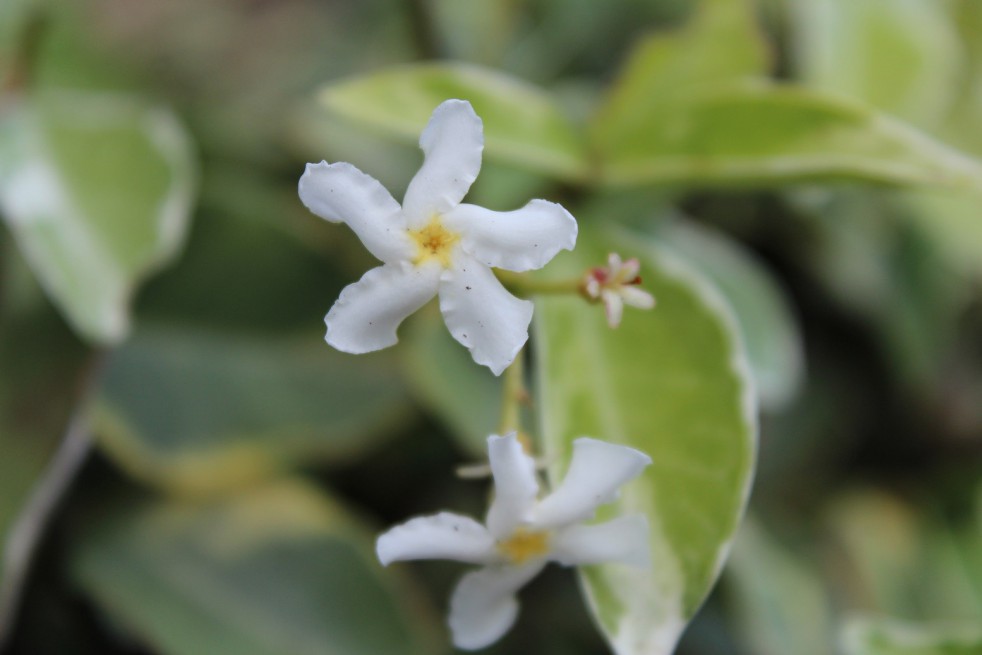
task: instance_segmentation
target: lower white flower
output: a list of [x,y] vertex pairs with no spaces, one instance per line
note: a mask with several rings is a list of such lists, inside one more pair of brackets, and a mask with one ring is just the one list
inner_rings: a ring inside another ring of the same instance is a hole
[[489,459],[496,493],[484,525],[468,517],[446,512],[415,518],[388,530],[377,539],[377,555],[384,566],[399,560],[448,559],[484,565],[480,570],[466,574],[457,585],[450,602],[449,622],[455,646],[468,650],[486,647],[500,638],[513,625],[519,608],[514,594],[542,570],[550,560],[566,566],[615,562],[646,568],[650,565],[647,521],[643,515],[628,515],[603,523],[589,525],[582,523],[592,518],[597,507],[615,500],[620,486],[639,475],[651,461],[646,454],[631,448],[584,437],[574,441],[573,457],[563,482],[540,502],[534,462],[513,433],[502,437],[493,435],[488,440]]
[[499,375],[513,360],[527,340],[533,309],[532,302],[514,297],[498,281],[490,267],[519,272],[540,269],[560,251],[573,249],[577,234],[576,220],[559,204],[537,199],[512,212],[497,212],[461,202],[480,171],[484,141],[482,122],[467,101],[449,99],[437,107],[418,141],[425,155],[422,167],[410,183],[401,206],[378,181],[348,163],[309,163],[298,185],[301,201],[314,213],[329,221],[346,223],[383,265],[368,271],[361,280],[346,287],[326,317],[327,342],[339,350],[356,354],[378,350],[397,343],[396,329],[403,320],[438,294],[444,319],[454,338],[470,350],[474,360]]

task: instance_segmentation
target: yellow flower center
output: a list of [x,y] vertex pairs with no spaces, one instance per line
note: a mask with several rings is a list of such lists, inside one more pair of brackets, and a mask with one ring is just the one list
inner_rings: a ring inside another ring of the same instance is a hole
[[433,261],[438,263],[445,268],[449,267],[451,263],[451,256],[454,245],[459,241],[460,236],[444,227],[438,215],[434,214],[429,223],[419,230],[410,230],[409,234],[417,245],[417,253],[413,260],[414,264],[419,265]]
[[531,559],[545,555],[549,552],[550,533],[529,531],[523,528],[518,528],[511,537],[497,544],[498,550],[513,564],[520,565]]

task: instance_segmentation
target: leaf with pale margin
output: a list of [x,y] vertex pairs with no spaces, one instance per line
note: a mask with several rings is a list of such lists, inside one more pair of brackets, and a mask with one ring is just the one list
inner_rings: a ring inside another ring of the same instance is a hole
[[[761,82],[694,93],[674,111],[658,115],[658,121],[639,111],[640,122],[629,127],[630,138],[597,140],[595,147],[601,162],[602,181],[609,185],[669,184],[678,185],[743,185],[760,186],[806,182],[857,180],[899,185],[928,185],[966,190],[982,190],[982,165],[899,121],[857,103],[801,88],[774,85]],[[651,98],[653,112],[658,99]]]
[[[976,70],[980,59],[974,47],[982,14],[969,4],[956,8],[937,3],[914,0],[798,0],[792,4],[797,49],[796,58],[802,79],[815,87],[849,96],[905,119],[968,152],[978,153],[982,130],[977,103],[979,80]],[[978,198],[972,194],[953,194],[948,191],[921,191],[908,195],[913,209],[906,218],[913,221],[941,247],[949,260],[970,275],[982,271],[982,221],[978,221]]]
[[795,0],[790,4],[794,38],[788,41],[796,48],[795,57],[800,78],[809,86],[867,102],[872,106],[926,129],[936,128],[949,110],[959,91],[958,75],[964,63],[955,26],[946,14],[944,4],[918,0]]
[[96,424],[100,445],[130,473],[146,481],[185,492],[200,492],[239,486],[276,473],[287,467],[318,460],[350,459],[377,445],[411,410],[402,378],[392,375],[392,353],[381,353],[356,358],[325,347],[319,335],[306,339],[237,336],[206,331],[159,327],[138,332],[135,338],[113,353],[105,372]]
[[12,282],[18,278],[25,280],[30,298],[41,294],[21,258],[13,251],[0,261],[0,347],[0,454],[0,553],[4,554],[0,562],[0,634],[11,617],[4,615],[5,601],[9,601],[10,568],[17,550],[25,544],[11,545],[15,528],[23,515],[24,507],[57,449],[72,415],[89,357],[89,350],[76,339],[53,309],[48,306],[30,311],[15,311]]
[[[678,259],[637,235],[609,238],[595,234],[583,236],[576,252],[555,261],[570,275],[603,261],[610,250],[641,258],[645,286],[659,301],[653,311],[627,310],[618,330],[608,329],[602,310],[573,297],[537,300],[536,331],[537,400],[547,458],[563,462],[577,436],[586,435],[637,448],[652,456],[653,466],[624,489],[621,499],[601,512],[602,517],[641,511],[649,518],[653,565],[648,572],[615,565],[585,567],[580,575],[595,616],[617,655],[667,655],[712,586],[724,562],[746,504],[753,475],[757,436],[756,403],[747,360],[730,311],[715,289]],[[563,475],[555,465],[548,472],[554,484]]]
[[126,337],[129,327],[129,302],[138,280],[176,254],[188,226],[195,174],[189,139],[171,112],[160,108],[152,108],[129,96],[50,92],[12,102],[0,109],[0,210],[25,256],[49,295],[80,335],[99,344],[113,344]]
[[436,630],[432,611],[391,572],[383,572],[373,556],[369,532],[350,517],[343,507],[315,488],[293,479],[202,502],[156,501],[111,508],[95,520],[85,521],[80,535],[71,540],[70,566],[74,579],[105,613],[156,654],[171,655],[414,655],[438,652],[431,639]]
[[319,94],[320,106],[334,118],[373,128],[391,136],[416,141],[434,109],[448,98],[468,100],[485,125],[485,157],[563,180],[582,181],[587,177],[588,168],[585,145],[578,129],[563,113],[558,104],[548,92],[523,81],[493,70],[465,64],[418,64],[389,69],[328,84]]
[[742,80],[759,78],[767,74],[769,54],[755,23],[750,3],[745,0],[702,0],[687,24],[676,31],[668,33],[656,32],[641,40],[632,50],[593,120],[591,137],[608,150],[615,150],[619,144],[631,143],[639,130],[658,123],[662,116],[678,110],[692,93]]
[[977,622],[954,622],[930,624],[918,624],[891,619],[854,618],[845,624],[842,630],[842,641],[846,655],[979,655],[982,651],[982,631]]
[[895,184],[916,184],[982,189],[982,170],[977,163],[909,127],[867,107],[815,91],[750,82],[767,74],[767,53],[756,27],[749,2],[715,0],[704,2],[690,23],[675,33],[652,35],[635,49],[591,124],[591,139],[602,183],[618,186],[652,184],[683,185],[766,185],[849,179]]
[[661,242],[686,259],[710,278],[729,303],[736,317],[754,375],[756,388],[762,405],[768,409],[777,409],[787,404],[795,395],[803,382],[804,372],[804,356],[801,335],[785,293],[763,262],[738,242],[692,221],[672,220],[660,226],[655,236]]

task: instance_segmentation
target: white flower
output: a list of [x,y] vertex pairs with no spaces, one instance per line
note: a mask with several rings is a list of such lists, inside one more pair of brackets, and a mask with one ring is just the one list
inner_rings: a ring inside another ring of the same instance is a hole
[[314,213],[332,222],[345,222],[383,265],[368,271],[361,280],[345,288],[326,317],[328,344],[348,353],[366,353],[396,344],[396,330],[401,321],[438,293],[443,317],[454,338],[469,349],[475,361],[500,374],[513,360],[526,341],[533,308],[532,302],[518,299],[505,290],[489,267],[521,272],[541,268],[562,249],[573,249],[577,233],[576,221],[561,205],[536,199],[512,212],[497,212],[461,202],[480,171],[483,142],[482,122],[467,101],[449,99],[437,107],[418,141],[425,155],[423,165],[410,183],[401,207],[378,181],[347,163],[308,164],[299,184],[300,199]]
[[377,555],[384,566],[398,560],[449,559],[485,565],[480,570],[466,574],[457,585],[450,602],[449,622],[455,646],[465,649],[480,649],[499,639],[513,624],[519,607],[514,594],[551,561],[571,565],[619,562],[644,568],[649,567],[648,527],[644,515],[632,515],[593,525],[581,524],[593,517],[596,508],[616,499],[619,487],[640,474],[651,461],[647,455],[631,448],[584,437],[575,440],[572,460],[562,484],[540,502],[534,464],[513,433],[503,437],[492,435],[488,440],[489,459],[496,491],[484,525],[464,516],[445,512],[413,519],[382,534],[377,541]]
[[641,281],[639,274],[641,264],[635,257],[624,262],[617,253],[609,253],[608,266],[591,268],[586,274],[581,285],[582,293],[592,301],[603,301],[608,324],[612,328],[616,328],[620,324],[625,304],[641,309],[652,309],[655,305],[655,299],[650,293],[639,288]]

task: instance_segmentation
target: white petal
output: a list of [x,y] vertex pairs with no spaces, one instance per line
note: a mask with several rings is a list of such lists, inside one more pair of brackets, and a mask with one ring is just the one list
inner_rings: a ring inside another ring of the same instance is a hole
[[518,567],[506,565],[489,567],[466,574],[458,584],[451,597],[449,623],[455,647],[467,650],[474,650],[486,647],[501,638],[512,626],[518,614],[518,604],[515,593],[542,570],[546,562],[540,561]]
[[623,282],[631,282],[637,277],[640,271],[640,261],[636,258],[631,258],[619,266],[619,270],[611,270],[617,278]]
[[538,528],[551,528],[577,523],[592,517],[596,508],[616,499],[619,487],[640,474],[652,461],[647,455],[635,449],[590,438],[583,437],[575,440],[572,461],[564,479],[555,491],[540,502],[536,509],[534,525]]
[[538,490],[534,460],[525,451],[515,436],[515,432],[503,437],[494,435],[488,438],[488,453],[495,487],[494,498],[489,510],[487,518],[488,529],[495,538],[503,539],[511,535],[515,528],[530,521]]
[[458,253],[454,266],[443,271],[440,285],[440,307],[447,325],[454,338],[469,349],[476,363],[489,367],[496,376],[509,366],[528,339],[528,329],[533,311],[533,302],[517,299],[505,289],[487,266],[476,261],[462,253]]
[[380,562],[386,566],[394,561],[426,559],[447,559],[482,564],[494,561],[496,556],[494,539],[483,525],[468,517],[445,512],[435,515],[414,518],[383,533],[377,540],[376,550]]
[[434,265],[417,267],[405,262],[380,266],[370,270],[357,282],[347,286],[342,291],[339,298],[325,318],[327,329],[326,342],[341,351],[356,354],[375,351],[397,343],[396,329],[403,320],[434,296],[438,286],[441,269]]
[[448,228],[461,234],[461,245],[464,250],[487,265],[514,271],[526,271],[541,268],[561,250],[572,250],[575,244],[578,230],[576,220],[559,204],[537,199],[531,201],[521,209],[508,212],[497,212],[473,205],[461,204],[443,216],[444,223]]
[[419,144],[425,154],[423,165],[409,184],[403,203],[403,210],[411,230],[426,225],[434,214],[442,214],[457,206],[466,194],[479,173],[484,142],[482,122],[468,102],[460,100],[447,100],[436,108],[420,138]]
[[648,537],[648,524],[644,515],[636,514],[617,518],[608,522],[594,525],[574,525],[556,532],[552,537],[550,559],[568,566],[609,562],[618,562],[645,569],[650,567],[650,547]]
[[621,289],[621,295],[625,304],[642,309],[652,309],[655,305],[655,298],[648,292],[634,286],[626,286]]
[[622,320],[623,310],[623,299],[619,293],[609,289],[602,290],[601,296],[604,304],[607,321],[610,328],[617,328]]
[[322,162],[308,165],[299,182],[299,196],[305,206],[315,214],[329,221],[346,223],[357,235],[372,254],[383,262],[390,263],[411,258],[414,246],[406,233],[406,224],[398,204],[379,182],[348,163],[329,164]]

